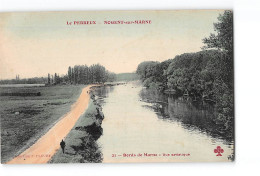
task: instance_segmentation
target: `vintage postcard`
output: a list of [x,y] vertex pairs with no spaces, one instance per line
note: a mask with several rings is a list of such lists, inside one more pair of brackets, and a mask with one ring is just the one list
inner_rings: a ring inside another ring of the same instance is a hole
[[169,10],[167,11],[90,11],[68,12],[14,12],[0,13],[0,92],[1,142],[1,164],[82,163],[120,163],[161,162],[223,162],[234,161],[234,95],[233,10]]

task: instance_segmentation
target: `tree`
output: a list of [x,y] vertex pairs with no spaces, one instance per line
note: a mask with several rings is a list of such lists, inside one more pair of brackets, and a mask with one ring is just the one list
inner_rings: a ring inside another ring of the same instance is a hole
[[55,73],[54,76],[54,84],[57,84],[57,73]]
[[72,70],[70,66],[69,65],[68,72],[68,77],[70,84],[72,81]]
[[231,11],[225,11],[224,14],[220,15],[218,18],[218,22],[214,24],[214,31],[217,33],[213,34],[211,33],[209,37],[202,40],[205,45],[203,49],[215,48],[221,51],[222,51],[222,56],[219,60],[219,65],[221,65],[222,69],[222,78],[221,78],[229,87],[233,89],[233,12]]
[[51,82],[53,85],[54,81],[54,77],[55,76],[51,75]]
[[211,33],[209,37],[203,39],[204,44],[206,44],[206,46],[204,46],[205,49],[210,48],[216,48],[231,54],[232,52],[233,54],[233,12],[231,11],[225,11],[224,14],[219,16],[218,18],[219,22],[215,23],[214,24],[214,30],[216,33],[217,34],[213,34]]
[[50,74],[48,72],[48,84],[52,83],[51,82]]
[[204,38],[203,41],[205,45],[203,49],[212,48],[216,48],[221,51],[221,56],[215,62],[216,67],[213,68],[213,70],[217,70],[215,74],[216,78],[213,84],[213,88],[214,94],[216,98],[216,105],[218,113],[217,121],[225,124],[226,129],[230,129],[233,130],[234,114],[234,79],[233,72],[234,74],[233,67],[233,11],[226,11],[218,17],[218,22],[214,24],[214,29],[217,34],[210,34],[209,38]]
[[143,81],[147,78],[151,76],[153,71],[153,66],[154,66],[160,62],[149,61],[145,61],[141,63],[138,66],[136,73],[139,75],[140,75],[140,76]]

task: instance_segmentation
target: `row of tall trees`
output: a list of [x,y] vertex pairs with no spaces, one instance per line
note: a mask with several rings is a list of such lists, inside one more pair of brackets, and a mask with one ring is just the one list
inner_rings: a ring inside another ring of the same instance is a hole
[[48,74],[47,83],[47,84],[51,85],[49,84],[55,84],[53,85],[59,84],[65,82],[66,82],[66,76],[61,76],[60,78],[59,74],[56,73],[53,75]]
[[67,76],[68,78],[68,82],[72,84],[80,84],[99,83],[110,82],[115,80],[116,76],[115,74],[106,70],[105,67],[99,64],[95,64],[88,67],[87,65],[77,65],[73,67],[69,67]]
[[110,82],[115,81],[116,77],[117,76],[113,73],[106,70],[105,67],[99,64],[95,64],[90,66],[84,65],[76,65],[73,67],[69,66],[67,74],[65,76],[61,76],[61,77],[56,73],[53,75],[48,74],[48,84],[84,84],[99,83]]
[[168,60],[160,63],[151,61],[139,64],[137,71],[143,81],[145,86],[149,87],[153,87],[159,90],[171,90],[180,95],[187,95],[195,99],[200,99],[209,100],[215,103],[218,114],[216,118],[216,123],[221,123],[228,129],[233,130],[234,114],[234,97],[233,52],[233,15],[232,11],[226,11],[218,17],[218,22],[214,24],[215,33],[209,35],[209,37],[203,39],[204,46],[202,51],[195,53],[187,53],[177,56],[173,59]]

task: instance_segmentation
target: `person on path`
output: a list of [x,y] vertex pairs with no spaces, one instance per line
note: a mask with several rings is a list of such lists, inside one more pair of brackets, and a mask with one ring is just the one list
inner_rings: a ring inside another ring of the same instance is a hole
[[62,150],[64,154],[65,147],[66,145],[64,141],[63,140],[62,138],[62,142],[61,140],[60,145],[62,149]]

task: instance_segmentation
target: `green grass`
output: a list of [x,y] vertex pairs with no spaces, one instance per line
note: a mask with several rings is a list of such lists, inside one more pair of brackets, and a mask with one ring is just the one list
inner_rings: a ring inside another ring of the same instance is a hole
[[89,105],[87,110],[86,111],[79,119],[76,123],[72,130],[70,132],[66,137],[65,142],[66,142],[65,153],[63,154],[61,149],[59,149],[49,162],[52,163],[73,163],[94,162],[101,162],[102,158],[101,153],[96,142],[93,139],[90,134],[87,133],[84,129],[84,127],[86,127],[92,124],[96,121],[95,115],[97,111],[96,110],[96,106],[90,98],[90,100]]
[[31,145],[51,128],[63,115],[70,111],[72,104],[76,101],[80,94],[82,89],[86,85],[65,85],[63,86],[39,87],[21,88],[0,88],[0,93],[25,92],[41,92],[41,96],[28,96],[24,97],[18,96],[0,96],[0,101],[1,105],[0,107],[1,129],[1,162],[3,163],[8,161],[17,155],[21,153],[27,148]]

